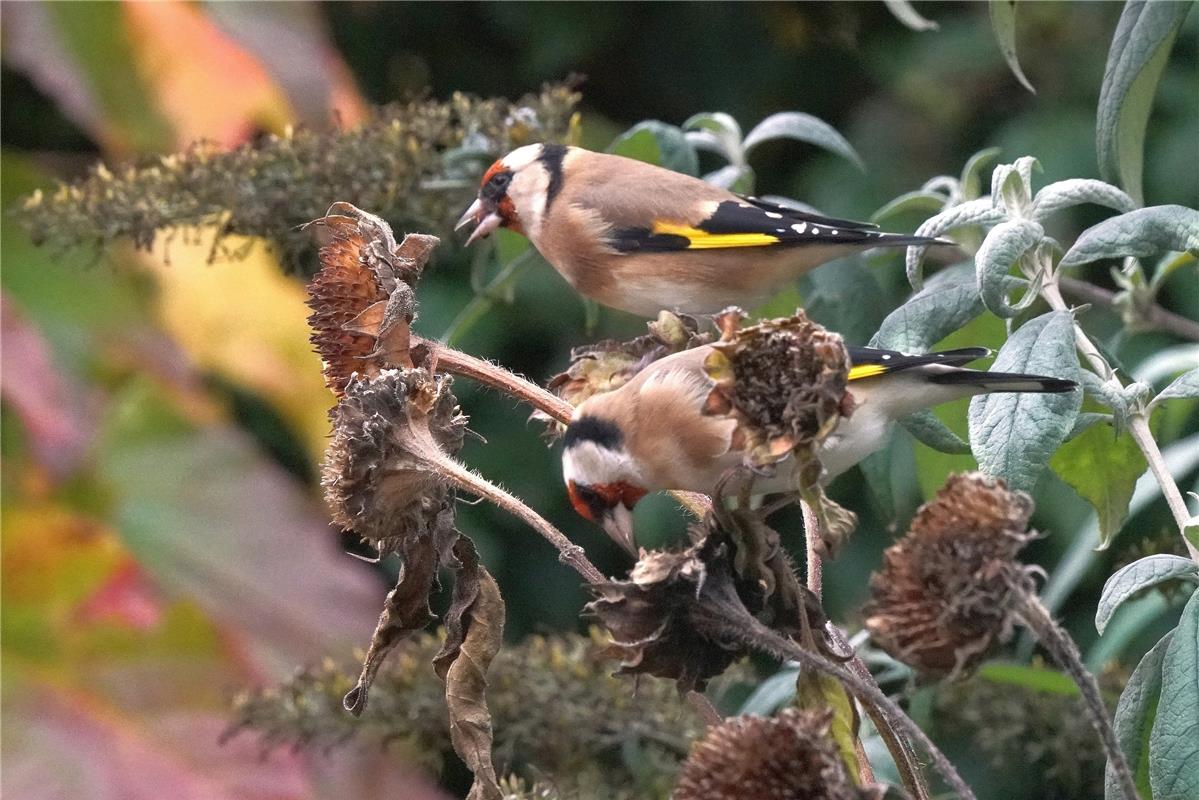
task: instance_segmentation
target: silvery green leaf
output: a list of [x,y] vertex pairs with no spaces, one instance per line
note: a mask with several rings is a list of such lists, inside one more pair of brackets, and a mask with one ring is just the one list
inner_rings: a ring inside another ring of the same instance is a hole
[[906,193],[897,197],[875,212],[870,218],[871,222],[877,223],[889,217],[909,212],[918,212],[926,214],[935,214],[944,209],[947,200],[946,196],[930,191],[921,190]]
[[1178,374],[1189,370],[1199,363],[1199,342],[1168,347],[1157,351],[1137,364],[1133,370],[1134,377],[1139,381],[1152,384],[1162,384]]
[[[919,236],[935,237],[954,229],[972,225],[992,226],[1004,220],[1005,216],[1002,210],[993,207],[989,198],[982,198],[951,207],[932,217],[920,225],[914,233]],[[911,285],[917,290],[921,288],[923,281],[921,269],[922,256],[927,248],[922,246],[908,247],[905,260],[907,276]]]
[[742,132],[740,126],[732,116],[723,112],[701,112],[687,119],[681,127],[687,132],[688,139],[696,148],[711,151],[721,155],[734,164],[744,163],[744,154],[742,146]]
[[[1145,798],[1149,797],[1147,750],[1161,691],[1162,663],[1175,633],[1171,631],[1146,653],[1131,675],[1120,697],[1113,718],[1113,726],[1117,741],[1134,773],[1134,779],[1139,791]],[[1125,800],[1125,795],[1120,782],[1109,764],[1105,777],[1105,800]]]
[[[974,397],[970,402],[969,429],[972,449],[982,471],[1004,479],[1014,489],[1031,490],[1054,452],[1073,428],[1082,402],[1082,393],[1076,390],[1062,393],[993,393]],[[1072,316],[1065,310],[1045,314],[1028,322],[1008,338],[990,369],[997,372],[1012,372],[1075,379],[1079,375]]]
[[1026,216],[1032,205],[1032,172],[1034,168],[1040,170],[1039,162],[1035,157],[1025,156],[1018,159],[1013,163],[996,167],[992,173],[991,202],[997,207],[1003,207],[1010,216]]
[[1053,183],[1041,189],[1034,199],[1031,215],[1034,220],[1042,221],[1053,214],[1068,207],[1089,203],[1107,207],[1122,212],[1128,212],[1136,209],[1136,203],[1125,193],[1116,187],[1102,181],[1091,179],[1071,179]]
[[747,154],[758,144],[771,139],[788,138],[813,144],[847,159],[864,172],[866,167],[860,157],[846,139],[829,124],[812,115],[800,112],[781,112],[768,116],[752,129],[743,142],[742,149]]
[[1145,132],[1157,86],[1175,40],[1192,4],[1188,2],[1148,2],[1130,0],[1125,5],[1110,46],[1097,110],[1096,143],[1100,174],[1104,179],[1122,186],[1139,203],[1143,202],[1142,183]]
[[1188,600],[1165,654],[1161,667],[1161,690],[1148,744],[1149,780],[1154,800],[1192,800],[1199,795],[1199,724],[1199,589]]
[[1199,398],[1199,366],[1180,376],[1159,393],[1150,404],[1150,409],[1161,401],[1176,398]]
[[665,168],[693,176],[698,174],[698,157],[694,146],[687,139],[681,128],[655,120],[647,120],[637,124],[619,136],[608,148],[609,152],[656,164]]
[[837,331],[849,342],[861,342],[867,340],[879,325],[885,306],[884,296],[875,273],[864,265],[860,256],[850,256],[827,264],[804,275],[800,280],[799,289],[804,301],[805,310],[810,318],[829,329]]
[[1100,259],[1129,257],[1150,258],[1172,251],[1186,251],[1199,254],[1199,211],[1177,205],[1164,205],[1142,208],[1107,219],[1084,231],[1060,261],[1060,266],[1065,267],[1089,263]]
[[1002,150],[997,147],[982,149],[970,157],[963,169],[960,181],[960,189],[963,199],[969,200],[978,199],[982,188],[981,173],[984,166],[998,157]]
[[989,4],[992,26],[1001,52],[1010,69],[1019,82],[1029,91],[1035,94],[1035,90],[1021,69],[1016,52],[1016,0],[992,0]]
[[933,276],[921,290],[887,316],[870,341],[870,346],[915,353],[928,352],[937,342],[966,325],[984,310],[976,285],[973,266],[967,262],[946,269]]
[[943,453],[954,454],[969,454],[971,450],[970,445],[964,441],[929,410],[926,409],[898,419],[900,425],[922,443]]
[[750,696],[746,699],[738,713],[742,715],[748,714],[762,716],[772,716],[778,709],[792,700],[796,693],[796,680],[799,673],[799,669],[787,667],[781,670],[760,683]]
[[755,177],[752,168],[746,165],[739,165],[731,164],[703,176],[704,180],[714,185],[742,194],[750,194],[753,190]]
[[893,16],[905,26],[917,32],[934,31],[939,29],[938,23],[927,19],[917,12],[908,0],[884,0],[886,6]]
[[[990,230],[975,257],[979,293],[985,306],[998,316],[1006,318],[1013,317],[1025,306],[1009,304],[1007,295],[1011,288],[1008,272],[1021,257],[1041,243],[1045,236],[1044,230],[1040,224],[1027,219],[1015,219],[1001,223]],[[1032,299],[1026,294],[1025,305]]]
[[1184,577],[1199,581],[1199,564],[1188,558],[1169,554],[1157,554],[1142,558],[1122,568],[1108,578],[1103,588],[1095,619],[1096,629],[1101,636],[1115,612],[1122,603],[1138,592],[1169,580]]

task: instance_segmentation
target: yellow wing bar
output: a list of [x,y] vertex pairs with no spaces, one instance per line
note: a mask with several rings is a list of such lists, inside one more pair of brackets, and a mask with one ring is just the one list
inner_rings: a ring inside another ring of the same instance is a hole
[[851,368],[848,374],[848,380],[852,381],[871,377],[886,373],[888,369],[885,365],[875,364],[867,364],[865,365],[855,366]]
[[714,234],[691,226],[666,222],[654,222],[651,234],[660,235],[664,234],[679,236],[688,239],[687,249],[704,249],[767,246],[777,244],[781,241],[780,237],[762,233],[724,233]]

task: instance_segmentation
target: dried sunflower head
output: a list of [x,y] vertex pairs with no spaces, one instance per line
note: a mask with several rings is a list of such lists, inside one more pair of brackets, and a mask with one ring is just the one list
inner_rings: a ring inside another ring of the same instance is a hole
[[449,387],[453,379],[421,369],[404,370],[386,369],[373,378],[353,376],[332,413],[333,437],[322,466],[322,484],[334,522],[362,537],[382,552],[398,551],[401,540],[426,534],[453,524],[453,491],[437,468],[461,449],[467,424]]
[[[739,423],[738,434],[753,466],[764,467],[795,454],[801,468],[818,446],[852,408],[846,389],[850,362],[841,337],[808,320],[802,310],[792,317],[769,320],[746,328],[739,328],[740,310],[729,309],[716,319],[723,335],[704,367],[717,385],[707,403],[710,413],[730,413]],[[819,474],[803,481],[813,484]]]
[[698,323],[693,317],[662,311],[655,321],[648,323],[649,333],[625,342],[609,340],[573,349],[570,367],[550,380],[548,387],[569,403],[576,406],[592,396],[619,388],[649,364],[668,355],[708,343],[712,338],[711,334],[700,332]]
[[313,331],[310,339],[322,359],[327,386],[339,396],[353,373],[373,375],[385,367],[413,367],[410,351],[411,324],[416,315],[415,284],[439,239],[425,234],[409,234],[397,245],[388,223],[347,203],[335,203],[326,216],[310,223],[322,242],[319,257],[321,267],[308,286],[309,324]]
[[1017,554],[1034,535],[1026,529],[1034,506],[1027,494],[1008,490],[1003,481],[978,473],[952,474],[934,499],[920,508],[907,535],[884,553],[884,566],[871,580],[872,599],[865,608],[866,624],[876,642],[889,654],[925,674],[957,676],[974,668],[1011,632],[1013,603],[1020,594],[1033,591],[1031,571],[1016,560]]
[[869,800],[883,797],[882,786],[859,787],[849,775],[829,732],[831,712],[790,708],[771,718],[744,716],[733,717],[710,729],[705,737],[694,745],[681,771],[672,796],[673,800],[815,800]]

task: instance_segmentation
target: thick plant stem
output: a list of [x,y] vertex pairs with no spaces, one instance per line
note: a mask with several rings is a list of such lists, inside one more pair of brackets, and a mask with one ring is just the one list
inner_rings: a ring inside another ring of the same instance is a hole
[[1020,598],[1017,614],[1059,665],[1066,671],[1078,686],[1093,726],[1097,731],[1108,760],[1108,765],[1117,777],[1126,800],[1139,800],[1133,775],[1117,739],[1095,678],[1085,668],[1076,645],[1070,636],[1054,622],[1049,611],[1035,594],[1024,592]]
[[[863,707],[883,741],[895,764],[904,787],[915,800],[930,800],[929,788],[917,761],[915,753],[909,741],[895,726],[884,710],[863,701]],[[852,658],[847,662],[850,669],[864,681],[881,690],[869,669],[856,653],[840,628],[830,621],[825,628],[838,650],[853,653]]]
[[571,566],[591,585],[605,582],[605,577],[590,561],[581,547],[573,543],[560,531],[518,498],[490,482],[451,458],[446,458],[437,464],[438,470],[465,491],[483,498],[519,518],[539,533],[559,551],[559,560]]
[[[1142,410],[1133,410],[1129,416],[1128,426],[1130,434],[1144,455],[1151,471],[1159,484],[1192,560],[1199,562],[1199,550],[1185,535],[1186,527],[1197,524],[1190,514],[1179,488],[1170,474],[1161,452],[1149,429],[1147,417]],[[1075,320],[1074,328],[1077,347],[1100,377],[1104,378],[1116,388],[1121,390],[1125,387],[1113,373],[1098,349]],[[1052,309],[1060,311],[1069,311],[1055,279],[1051,277],[1045,281],[1041,293]],[[1050,265],[1045,264],[1041,267],[1050,275]]]
[[[1154,304],[1143,310],[1144,318],[1137,320],[1150,329],[1163,331],[1194,342],[1199,342],[1199,323],[1166,310],[1159,305]],[[1076,299],[1088,303],[1110,307],[1115,305],[1116,293],[1082,280],[1062,276],[1058,279],[1062,291]]]
[[845,688],[865,704],[878,708],[896,728],[921,745],[942,777],[961,800],[976,800],[974,793],[961,777],[951,763],[924,732],[889,698],[876,686],[855,674],[819,655],[804,649],[788,638],[766,626],[743,609],[738,620],[726,620],[722,635],[742,641],[765,654],[784,660],[794,660],[804,667],[832,676],[843,684]]

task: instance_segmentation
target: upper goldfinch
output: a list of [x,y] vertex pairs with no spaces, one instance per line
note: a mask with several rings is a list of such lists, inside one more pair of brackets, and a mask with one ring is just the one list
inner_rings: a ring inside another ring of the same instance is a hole
[[[591,397],[578,406],[564,436],[563,473],[572,505],[584,517],[602,525],[612,538],[634,552],[631,509],[646,493],[662,490],[685,490],[713,495],[727,471],[743,462],[744,453],[735,447],[733,433],[736,423],[729,416],[704,414],[704,403],[715,384],[702,367],[712,347],[703,346],[672,355],[651,364],[618,389]],[[827,480],[844,472],[886,444],[889,427],[904,415],[956,399],[991,392],[1066,392],[1077,387],[1073,380],[966,369],[959,366],[990,354],[986,348],[966,348],[920,356],[870,348],[850,347],[849,391],[855,408],[825,441],[819,455]],[[790,472],[785,461],[772,477],[755,481],[752,492],[762,494],[792,489]],[[729,482],[724,485],[725,494],[739,490],[741,483]]]
[[478,196],[456,225],[476,224],[468,244],[503,226],[527,236],[541,254],[581,294],[607,306],[653,318],[661,309],[697,314],[715,313],[732,304],[752,309],[801,274],[825,262],[856,251],[885,246],[953,244],[943,240],[879,232],[870,224],[814,215],[731,192],[695,178],[635,160],[561,145],[539,144],[520,147],[494,163],[484,174]]

